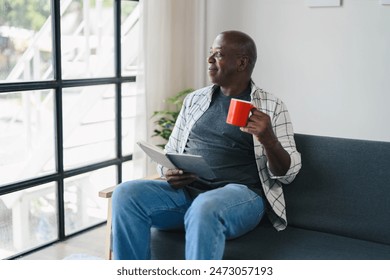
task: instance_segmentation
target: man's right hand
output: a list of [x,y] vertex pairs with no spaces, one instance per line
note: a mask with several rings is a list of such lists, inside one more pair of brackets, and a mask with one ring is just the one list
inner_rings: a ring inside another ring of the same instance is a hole
[[175,189],[183,188],[184,187],[193,182],[197,179],[197,178],[196,174],[183,172],[183,170],[175,169],[168,169],[165,173],[164,175],[166,178],[169,184]]

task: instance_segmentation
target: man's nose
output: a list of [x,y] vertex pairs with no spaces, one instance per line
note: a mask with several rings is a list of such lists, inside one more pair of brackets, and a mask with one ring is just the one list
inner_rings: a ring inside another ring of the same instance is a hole
[[214,63],[215,61],[215,55],[216,54],[212,53],[208,55],[207,60],[208,63]]

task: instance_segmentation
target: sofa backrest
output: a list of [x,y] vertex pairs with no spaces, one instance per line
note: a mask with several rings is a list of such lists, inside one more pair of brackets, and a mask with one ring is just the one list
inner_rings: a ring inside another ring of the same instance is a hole
[[293,226],[337,234],[381,243],[390,244],[390,142],[369,141],[296,134],[295,138],[298,150],[302,156],[302,168],[293,183],[284,186],[287,209],[288,224]]

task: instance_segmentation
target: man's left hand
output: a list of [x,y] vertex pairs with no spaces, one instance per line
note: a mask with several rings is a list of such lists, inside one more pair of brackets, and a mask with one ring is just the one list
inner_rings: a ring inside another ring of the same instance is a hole
[[249,118],[246,127],[241,127],[240,129],[245,132],[253,134],[258,140],[260,142],[266,147],[271,147],[276,144],[278,140],[273,131],[270,117],[266,114],[254,108],[251,110],[252,114]]

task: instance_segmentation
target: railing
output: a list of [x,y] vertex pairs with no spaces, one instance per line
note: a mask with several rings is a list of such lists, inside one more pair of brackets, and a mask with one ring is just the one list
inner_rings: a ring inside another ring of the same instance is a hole
[[[38,78],[44,80],[48,78],[52,71],[52,67],[50,66],[45,73],[43,77],[39,77],[40,66],[39,51],[39,46],[40,42],[45,41],[44,38],[51,38],[51,15],[45,22],[42,27],[34,37],[33,41],[27,49],[9,74],[6,80],[12,82],[17,81],[22,74],[25,81],[26,80],[31,80],[30,62],[33,60],[33,78]],[[72,0],[61,0],[61,17],[71,4]]]

